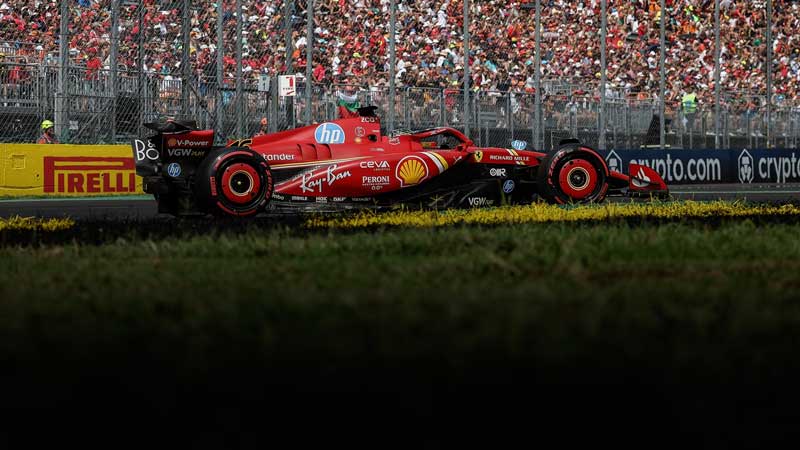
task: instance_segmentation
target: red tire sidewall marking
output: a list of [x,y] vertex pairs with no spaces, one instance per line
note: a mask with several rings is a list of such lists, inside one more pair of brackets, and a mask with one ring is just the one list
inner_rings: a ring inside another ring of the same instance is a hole
[[266,204],[266,202],[270,199],[272,195],[274,190],[274,185],[271,170],[268,165],[264,162],[260,162],[261,167],[262,166],[265,179],[266,187],[265,198],[261,205]]
[[[598,178],[597,168],[588,161],[584,159],[577,158],[569,160],[560,167],[559,172],[559,177],[558,181],[560,190],[566,195],[572,199],[581,200],[592,194],[597,186]],[[574,186],[570,184],[570,176],[577,172],[584,173],[587,177],[585,182],[580,186]]]
[[217,170],[223,162],[232,157],[237,156],[246,156],[250,157],[254,156],[250,153],[245,151],[236,151],[224,154],[217,158],[213,167],[213,170]]
[[[261,180],[257,171],[252,165],[245,163],[233,163],[226,167],[222,174],[220,187],[226,200],[236,204],[246,204],[252,202],[254,197],[257,196],[261,187]],[[230,185],[231,179],[234,175],[243,173],[251,179],[251,185],[249,190],[245,193],[239,194],[232,190]]]

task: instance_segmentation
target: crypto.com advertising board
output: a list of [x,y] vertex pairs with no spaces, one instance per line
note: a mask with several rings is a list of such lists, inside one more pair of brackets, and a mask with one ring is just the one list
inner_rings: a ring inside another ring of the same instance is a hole
[[125,145],[88,145],[0,144],[0,156],[3,162],[0,174],[0,196],[101,196],[142,194],[142,179],[135,174],[135,165],[130,153],[130,147]]
[[653,168],[661,175],[668,185],[693,184],[742,183],[770,183],[779,184],[800,182],[800,149],[728,149],[722,150],[640,149],[638,150],[621,150],[601,151],[610,169],[626,173],[628,164],[632,162]]

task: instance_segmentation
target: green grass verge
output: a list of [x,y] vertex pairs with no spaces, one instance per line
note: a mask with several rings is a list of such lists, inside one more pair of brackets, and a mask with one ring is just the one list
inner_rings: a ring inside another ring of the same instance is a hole
[[541,224],[485,228],[399,229],[382,232],[323,233],[302,237],[275,231],[138,242],[119,241],[99,248],[75,245],[0,249],[0,329],[9,337],[0,344],[4,353],[22,355],[63,354],[66,337],[135,344],[146,350],[159,341],[159,352],[178,366],[207,365],[222,348],[233,346],[246,354],[295,356],[302,353],[337,360],[369,358],[420,358],[457,363],[476,355],[522,359],[533,357],[560,362],[604,353],[611,358],[657,359],[677,371],[690,370],[711,354],[720,369],[730,364],[754,363],[757,350],[780,352],[789,350],[777,336],[787,332],[800,337],[800,307],[798,303],[800,227],[793,225],[756,226],[746,221],[711,228],[682,224],[656,226]]

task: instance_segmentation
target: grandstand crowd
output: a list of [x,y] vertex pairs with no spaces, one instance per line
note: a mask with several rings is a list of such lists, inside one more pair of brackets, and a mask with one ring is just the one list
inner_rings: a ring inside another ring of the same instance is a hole
[[[396,68],[389,68],[389,0],[315,0],[313,78],[315,83],[386,86],[393,75],[400,86],[445,87],[460,86],[464,78],[463,2],[447,0],[398,0]],[[471,0],[469,72],[474,90],[534,92],[535,14],[534,1]],[[658,93],[660,0],[608,0],[607,71],[609,92],[652,101]],[[600,81],[600,0],[542,0],[542,77],[592,87]],[[714,103],[714,0],[667,0],[667,101],[678,101],[683,92],[695,91],[701,105]],[[306,1],[295,2],[292,16],[292,58],[287,69],[283,0],[243,0],[243,70],[247,79],[256,80],[259,74],[305,73]],[[180,76],[183,38],[182,0],[144,0],[145,12],[141,31],[136,3],[120,0],[118,54],[118,66],[127,69],[137,67],[139,33],[144,31],[145,71],[166,76]],[[766,92],[765,0],[721,0],[722,89],[744,96]],[[0,53],[16,61],[58,64],[60,1],[51,0],[0,0]],[[69,55],[71,62],[85,66],[87,78],[111,65],[111,0],[69,0]],[[800,25],[800,4],[791,0],[774,0],[773,75],[776,100],[795,99],[800,80],[800,39],[795,31]],[[190,61],[193,75],[212,80],[216,77],[217,3],[193,0],[190,18]],[[224,0],[224,73],[229,79],[236,74],[236,0]]]

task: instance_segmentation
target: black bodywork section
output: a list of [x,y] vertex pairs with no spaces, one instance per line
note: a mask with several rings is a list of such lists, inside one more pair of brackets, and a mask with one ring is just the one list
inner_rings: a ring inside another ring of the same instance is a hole
[[[276,193],[268,207],[275,209],[341,209],[364,208],[391,209],[401,207],[412,209],[434,209],[484,207],[512,204],[528,204],[536,199],[536,167],[461,163],[420,185],[369,197],[305,197],[301,199]],[[306,167],[301,170],[273,170],[277,184],[312,168]]]
[[[154,195],[158,203],[158,212],[179,215],[198,213],[202,212],[195,201],[193,190],[195,170],[208,153],[221,146],[212,146],[187,149],[174,148],[168,149],[166,143],[167,139],[174,138],[178,139],[194,131],[199,131],[194,120],[167,120],[143,124],[147,128],[156,132],[145,139],[134,140],[133,144],[137,175],[143,178],[143,191]],[[176,163],[180,173],[174,176],[170,173],[169,168]]]

